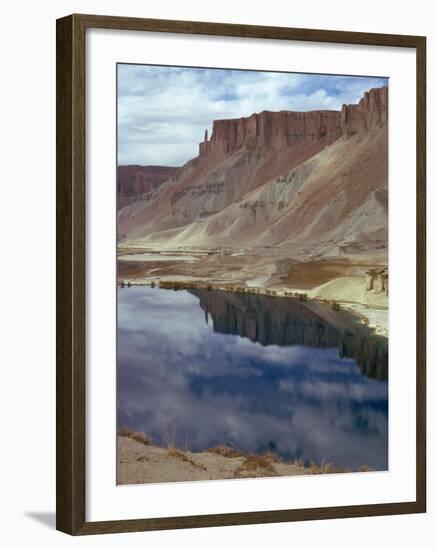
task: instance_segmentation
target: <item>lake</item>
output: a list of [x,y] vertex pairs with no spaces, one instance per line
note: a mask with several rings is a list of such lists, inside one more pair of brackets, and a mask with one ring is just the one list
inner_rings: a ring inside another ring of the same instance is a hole
[[388,465],[388,339],[376,335],[347,311],[334,311],[329,305],[251,294],[239,294],[215,290],[197,289],[176,291],[142,286],[118,289],[117,372],[117,425],[144,432],[159,446],[173,445],[196,452],[217,445],[228,445],[249,452],[274,451],[284,459],[301,459],[306,463],[332,462],[336,467],[355,470],[364,465],[376,470],[386,470]]

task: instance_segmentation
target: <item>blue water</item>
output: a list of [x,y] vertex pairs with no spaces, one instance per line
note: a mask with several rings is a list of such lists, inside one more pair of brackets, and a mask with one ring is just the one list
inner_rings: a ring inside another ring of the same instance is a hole
[[146,287],[118,288],[117,424],[147,433],[158,446],[171,444],[197,451],[216,445],[226,444],[251,452],[274,450],[285,459],[302,459],[306,462],[324,460],[353,471],[363,465],[380,470],[388,469],[388,415],[387,340],[375,336],[346,312],[334,312],[331,307],[279,298],[201,290],[177,291]]

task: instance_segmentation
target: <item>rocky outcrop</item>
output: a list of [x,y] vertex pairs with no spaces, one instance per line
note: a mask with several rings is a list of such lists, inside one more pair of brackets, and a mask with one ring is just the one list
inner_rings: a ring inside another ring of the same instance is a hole
[[349,136],[358,133],[364,133],[375,127],[380,127],[387,123],[388,117],[388,87],[374,88],[365,93],[363,97],[358,104],[350,105],[343,105],[341,113],[341,129],[342,135]]
[[374,268],[366,271],[366,290],[372,292],[377,293],[383,293],[388,296],[388,268]]
[[174,176],[178,168],[165,166],[151,166],[125,165],[117,167],[117,193],[118,209],[119,209],[137,200],[141,199],[143,195],[157,188],[165,181]]

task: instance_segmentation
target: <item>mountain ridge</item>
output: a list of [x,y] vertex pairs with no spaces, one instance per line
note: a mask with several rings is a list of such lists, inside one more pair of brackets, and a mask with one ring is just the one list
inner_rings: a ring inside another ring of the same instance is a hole
[[[388,168],[386,159],[387,147],[388,87],[370,89],[357,104],[343,106],[340,111],[278,112],[267,111],[247,117],[214,121],[211,137],[205,132],[204,140],[199,144],[199,155],[180,168],[170,182],[166,182],[140,205],[122,210],[119,219],[122,241],[146,245],[156,243],[162,246],[214,246],[251,245],[250,240],[261,245],[275,246],[293,239],[310,241],[336,231],[325,223],[328,218],[352,225],[352,211],[371,203],[377,206],[386,202]],[[380,244],[385,241],[384,206],[377,220],[371,224],[381,233]],[[254,227],[263,229],[262,236],[258,230],[253,234]],[[326,196],[324,203],[320,204],[320,196]],[[320,217],[316,211],[318,203],[319,212],[326,213]],[[266,223],[272,226],[262,228]]]

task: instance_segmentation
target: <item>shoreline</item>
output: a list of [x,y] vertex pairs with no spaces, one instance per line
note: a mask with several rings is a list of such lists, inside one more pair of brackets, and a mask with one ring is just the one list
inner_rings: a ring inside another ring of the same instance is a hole
[[[123,428],[117,432],[117,485],[124,485],[144,483],[254,478],[343,473],[351,473],[351,470],[341,469],[330,463],[323,462],[319,465],[312,462],[306,466],[302,460],[284,460],[275,453],[270,451],[262,453],[248,453],[225,445],[221,445],[194,452],[187,450],[183,450],[172,445],[165,447],[155,445],[144,433],[132,431],[128,428]],[[363,465],[357,470],[353,473],[370,471],[369,466]]]
[[388,277],[387,259],[385,251],[360,253],[324,258],[309,254],[309,250],[294,250],[288,255],[278,255],[263,247],[253,250],[232,248],[212,249],[191,247],[185,248],[180,247],[163,249],[158,247],[134,246],[125,243],[117,248],[117,281],[119,285],[136,286],[140,285],[159,286],[163,288],[202,288],[232,292],[265,295],[324,304],[353,313],[360,322],[370,327],[379,335],[388,337],[389,331],[388,306]]
[[218,283],[196,279],[190,280],[186,277],[180,277],[178,281],[176,277],[165,281],[160,277],[149,277],[139,278],[129,278],[117,279],[117,286],[121,288],[133,286],[146,286],[169,290],[186,290],[192,288],[199,288],[207,290],[218,290],[226,292],[267,296],[294,300],[302,302],[315,303],[331,306],[335,310],[344,310],[353,313],[359,322],[374,330],[375,334],[388,338],[389,333],[388,326],[388,307],[363,304],[358,302],[320,298],[311,295],[311,291],[305,292],[299,289],[281,288],[275,288],[269,289],[261,287],[247,286],[234,286],[230,283]]

